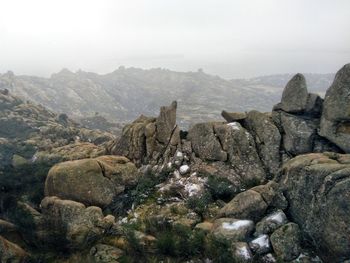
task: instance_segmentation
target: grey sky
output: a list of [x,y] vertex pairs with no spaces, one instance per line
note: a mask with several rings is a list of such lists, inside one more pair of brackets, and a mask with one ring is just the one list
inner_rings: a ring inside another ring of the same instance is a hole
[[208,73],[217,74],[226,78],[246,77],[278,73],[313,72],[325,73],[334,72],[344,64],[350,62],[350,0],[122,0],[10,0],[0,0],[1,7],[0,22],[0,73],[11,69],[17,74],[32,74],[46,76],[65,67],[74,71],[78,69],[103,73],[112,71],[121,65],[146,68],[162,67],[180,71],[196,70],[201,67]]

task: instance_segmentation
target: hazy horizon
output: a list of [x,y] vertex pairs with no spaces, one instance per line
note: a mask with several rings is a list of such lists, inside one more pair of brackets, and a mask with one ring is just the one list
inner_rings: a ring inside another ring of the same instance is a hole
[[102,74],[114,71],[120,66],[148,69],[153,68],[164,68],[180,72],[195,71],[201,67],[206,73],[228,79],[253,77],[276,74],[292,74],[297,72],[314,73],[334,73],[345,64],[350,62],[350,1],[344,0],[329,1],[325,0],[296,1],[288,0],[245,1],[213,0],[172,1],[168,0],[98,1],[94,0],[56,1],[33,0],[35,1],[14,0],[2,3],[3,13],[0,18],[0,72],[4,73],[11,69],[16,75],[34,75],[48,77],[64,68],[74,71],[80,70]]

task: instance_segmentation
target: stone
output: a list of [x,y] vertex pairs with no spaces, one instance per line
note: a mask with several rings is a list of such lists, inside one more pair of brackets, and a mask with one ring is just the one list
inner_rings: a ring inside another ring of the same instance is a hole
[[29,258],[29,254],[20,247],[17,245],[7,240],[1,236],[0,237],[0,262],[4,262],[4,263],[8,262],[15,263],[25,263],[27,258]]
[[231,241],[245,241],[250,235],[253,232],[254,228],[254,222],[250,220],[242,220],[231,218],[222,218],[215,220],[213,224],[212,233],[216,239],[223,239]]
[[257,254],[265,254],[271,251],[271,247],[269,237],[268,235],[264,234],[265,235],[261,235],[249,242],[249,245],[252,251]]
[[219,214],[220,216],[237,218],[240,219],[249,219],[255,221],[259,220],[264,214],[268,206],[260,194],[252,190],[248,190],[237,195],[228,203],[220,210]]
[[224,110],[221,113],[222,117],[229,123],[233,122],[242,121],[245,119],[246,119],[247,115],[246,113],[239,112],[235,112],[231,113]]
[[260,159],[256,149],[255,142],[251,134],[237,122],[232,123],[224,124],[214,124],[214,130],[216,135],[219,139],[223,149],[227,154],[227,160],[231,165],[233,170],[239,175],[242,182],[246,187],[250,187],[265,182],[266,174],[264,170],[263,165]]
[[304,114],[316,118],[320,118],[322,113],[323,105],[323,100],[318,94],[310,93],[309,92],[307,102]]
[[280,147],[282,138],[280,133],[278,129],[273,122],[270,116],[260,112],[256,111],[251,111],[247,113],[247,117],[244,122],[244,125],[247,129],[253,136],[255,141],[259,156],[263,163],[266,170],[271,176],[276,175],[281,165]]
[[289,203],[288,212],[292,221],[299,224],[305,238],[311,240],[314,247],[319,253],[323,260],[328,261],[335,258],[342,260],[350,257],[350,229],[346,226],[350,226],[349,212],[350,214],[350,179],[350,165],[342,161],[348,159],[350,155],[345,155],[334,153],[312,153],[314,154],[301,155],[294,158],[284,165],[280,180],[280,186],[284,193]]
[[211,231],[213,227],[213,223],[206,221],[207,222],[202,222],[198,224],[195,226],[195,230],[199,230],[204,232],[207,233],[211,232]]
[[260,193],[263,199],[269,207],[283,210],[287,208],[288,204],[288,203],[279,186],[279,184],[274,181],[269,181],[269,182],[263,185],[259,185],[254,187],[249,190],[251,190]]
[[42,215],[42,220],[44,223],[36,230],[43,232],[42,238],[46,243],[57,247],[57,249],[68,249],[72,250],[77,249],[83,249],[94,243],[97,240],[103,237],[108,230],[112,228],[115,223],[114,217],[110,215],[105,217],[99,207],[92,206],[86,207],[81,203],[69,200],[63,200],[56,197],[46,197],[41,201]]
[[312,152],[315,138],[317,136],[318,120],[312,119],[307,119],[303,118],[293,115],[281,112],[281,123],[285,134],[283,136],[283,146],[285,150],[289,153],[293,155],[298,155],[300,154]]
[[219,141],[216,136],[214,132],[214,123],[197,123],[189,130],[187,138],[191,141],[192,148],[196,155],[201,159],[205,161],[227,161],[227,153],[222,149]]
[[170,106],[162,106],[160,109],[160,113],[155,123],[156,129],[156,137],[157,141],[163,144],[165,144],[169,143],[171,137],[176,124],[176,116],[177,102],[173,101]]
[[301,233],[298,225],[294,223],[289,223],[277,229],[271,236],[271,243],[275,253],[276,253],[277,257],[285,261],[290,261],[298,257],[301,251],[300,243],[301,241]]
[[190,167],[187,165],[182,165],[179,170],[180,174],[183,175],[188,174],[190,171]]
[[127,158],[116,156],[104,156],[94,159],[86,159],[59,163],[51,168],[46,179],[45,186],[45,196],[57,196],[64,199],[68,199],[81,202],[87,205],[94,205],[104,207],[110,204],[115,196],[123,192],[125,188],[135,185],[139,176],[137,169]]
[[232,252],[233,258],[235,261],[236,262],[252,262],[253,258],[252,252],[251,251],[247,243],[245,242],[236,242],[232,244]]
[[270,234],[286,223],[288,223],[288,220],[285,214],[282,210],[278,210],[265,217],[260,221],[256,224],[256,235]]
[[282,94],[281,105],[281,109],[286,112],[292,113],[303,112],[306,108],[308,98],[308,94],[305,77],[301,74],[296,74],[287,84]]
[[320,135],[327,138],[329,140],[334,143],[344,151],[344,152],[349,153],[350,151],[350,64],[346,64],[343,68],[338,71],[336,75],[333,83],[326,93],[324,101],[320,127]]

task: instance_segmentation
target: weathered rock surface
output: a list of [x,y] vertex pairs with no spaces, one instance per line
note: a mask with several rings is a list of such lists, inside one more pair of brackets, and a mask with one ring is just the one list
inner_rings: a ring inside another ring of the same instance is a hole
[[94,205],[104,207],[111,203],[114,197],[124,191],[124,189],[135,185],[139,176],[137,169],[134,164],[124,157],[114,156],[103,156],[93,159],[85,159],[60,163],[51,168],[46,179],[45,186],[45,194],[48,196],[57,196],[61,198],[81,202],[87,205]]
[[315,154],[301,155],[294,158],[284,165],[280,184],[289,202],[288,212],[292,220],[300,225],[305,237],[309,238],[313,244],[327,260],[336,258],[340,260],[350,257],[350,231],[349,227],[350,199],[349,191],[350,185],[350,156],[333,153],[327,153],[323,154]]
[[22,248],[15,244],[7,240],[1,236],[0,237],[0,262],[4,262],[5,263],[9,262],[14,263],[22,263],[26,262],[26,259],[28,259],[29,254],[22,249]]
[[321,121],[320,135],[325,137],[334,143],[338,146],[344,151],[348,153],[350,152],[350,83],[350,64],[348,64],[338,71],[331,87],[327,91],[324,102]]
[[278,129],[273,122],[270,116],[266,114],[255,111],[250,111],[247,116],[244,122],[244,125],[247,129],[253,136],[255,141],[259,156],[263,163],[268,173],[272,175],[276,175],[281,165],[280,149],[281,141],[281,137],[280,133]]
[[277,229],[271,236],[271,241],[272,245],[277,257],[285,261],[290,261],[297,258],[301,251],[300,243],[301,241],[301,235],[300,230],[298,225],[294,223],[289,223]]
[[287,84],[283,92],[282,97],[281,104],[281,108],[283,111],[292,113],[301,112],[305,110],[306,108],[308,98],[308,94],[305,77],[301,74],[296,74]]
[[231,122],[235,122],[244,121],[242,120],[246,119],[247,115],[246,113],[239,112],[235,112],[231,113],[224,110],[223,110],[221,114],[224,119],[229,123]]
[[256,221],[264,214],[268,206],[262,197],[259,193],[252,190],[248,190],[237,195],[227,204],[221,209],[219,215],[227,217],[231,217],[241,219],[250,219]]
[[62,249],[84,249],[100,238],[115,224],[114,217],[110,215],[104,217],[101,209],[93,206],[86,207],[81,203],[69,200],[62,200],[56,197],[45,197],[41,204],[42,212],[41,219],[43,223],[39,229],[42,232],[41,237],[49,243],[47,244],[55,245]]
[[215,134],[214,127],[214,123],[200,123],[195,125],[189,130],[187,138],[191,141],[193,150],[200,159],[208,161],[227,161],[227,153],[223,150],[219,140]]

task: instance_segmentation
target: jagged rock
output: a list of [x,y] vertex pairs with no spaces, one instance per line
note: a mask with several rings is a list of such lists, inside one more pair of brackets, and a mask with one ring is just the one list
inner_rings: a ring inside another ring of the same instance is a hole
[[160,109],[160,113],[155,123],[156,131],[156,137],[157,141],[163,144],[167,144],[170,140],[176,124],[176,116],[177,102],[173,101],[169,107],[165,106],[161,107]]
[[250,186],[259,184],[265,182],[266,175],[261,161],[258,155],[252,135],[237,122],[225,124],[214,124],[214,130],[216,135],[220,142],[222,148],[227,154],[227,160],[232,166],[236,173],[240,176],[242,181],[246,186]]
[[192,148],[195,153],[200,159],[210,161],[227,161],[227,154],[222,148],[219,141],[216,136],[214,130],[214,123],[197,123],[189,130],[187,138],[191,141]]
[[287,84],[284,90],[282,95],[281,106],[280,106],[283,111],[291,113],[303,112],[306,108],[308,98],[308,94],[305,77],[301,74],[296,74]]
[[246,119],[247,115],[246,113],[238,112],[234,112],[232,113],[226,112],[224,109],[221,113],[222,117],[229,123],[231,122],[235,122],[244,121],[242,120]]
[[244,122],[244,125],[253,136],[255,140],[258,153],[267,171],[272,175],[277,174],[281,164],[280,149],[281,141],[281,137],[280,133],[278,129],[273,122],[270,116],[260,112],[256,111],[250,111],[247,116]]
[[281,112],[281,124],[283,128],[284,132],[283,139],[283,145],[285,150],[291,154],[295,155],[312,152],[315,138],[317,134],[317,129],[320,122],[316,119],[304,119],[300,117],[286,113]]
[[276,252],[277,257],[285,261],[290,261],[298,257],[301,251],[300,243],[301,241],[301,235],[300,230],[298,225],[294,223],[289,223],[277,229],[271,236],[271,243],[273,247],[275,254]]
[[220,210],[219,215],[226,217],[232,217],[240,219],[250,219],[256,221],[263,216],[268,206],[260,194],[252,190],[248,190],[237,195],[228,203]]
[[22,263],[26,262],[26,259],[28,259],[29,254],[22,249],[22,248],[15,244],[7,240],[1,236],[0,237],[0,262],[4,262],[5,263],[9,262],[14,263]]
[[270,234],[283,225],[289,222],[285,214],[282,210],[279,210],[265,217],[259,222],[256,225],[256,231],[255,235],[257,235]]
[[232,244],[232,249],[233,259],[238,262],[252,262],[253,258],[252,252],[251,251],[247,243],[245,242],[236,242]]
[[350,257],[350,231],[347,226],[350,224],[349,213],[350,196],[349,194],[350,182],[349,178],[350,174],[349,155],[344,155],[333,153],[317,154],[300,155],[294,158],[284,165],[282,175],[280,180],[280,184],[289,202],[288,213],[293,221],[300,225],[304,234],[304,237],[310,239],[312,243],[321,254],[326,261],[336,258],[340,260],[345,259]]
[[216,220],[215,219],[212,230],[212,234],[218,239],[225,239],[231,241],[244,241],[247,239],[254,229],[254,222],[250,220],[242,220],[231,218],[221,218]]
[[51,168],[46,179],[45,186],[45,192],[46,196],[57,196],[61,198],[81,202],[87,205],[95,205],[104,207],[111,203],[115,196],[123,192],[125,188],[135,185],[139,176],[137,169],[134,164],[124,157],[114,156],[103,156],[93,159],[85,159],[60,163]]
[[101,209],[94,206],[86,207],[81,203],[69,200],[62,200],[57,197],[46,197],[41,201],[42,217],[43,222],[41,231],[45,233],[43,236],[49,244],[56,246],[60,249],[84,249],[90,244],[102,237],[115,223],[114,217],[110,215],[104,217]]
[[350,81],[350,63],[341,68],[337,73],[333,83],[327,91],[324,102],[320,128],[320,135],[325,137],[338,146],[345,152],[350,152]]

